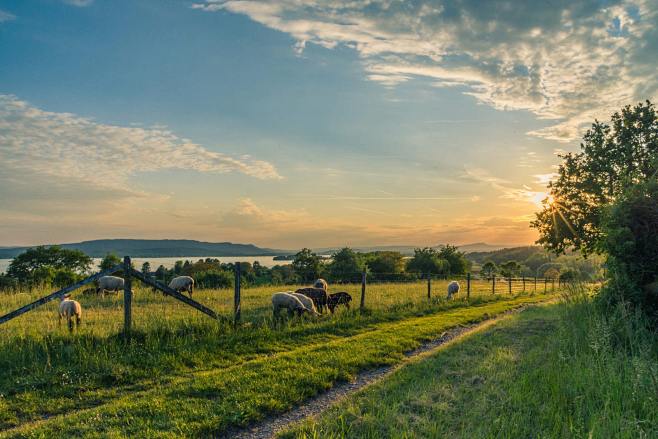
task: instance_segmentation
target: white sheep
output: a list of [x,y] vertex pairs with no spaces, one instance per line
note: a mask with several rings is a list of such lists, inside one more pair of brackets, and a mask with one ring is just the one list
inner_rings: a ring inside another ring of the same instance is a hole
[[169,288],[173,289],[179,292],[186,291],[189,295],[191,299],[194,288],[194,278],[187,276],[179,276],[174,278],[173,278],[169,284]]
[[104,294],[106,290],[107,291],[113,291],[114,293],[118,293],[118,291],[124,289],[124,279],[116,276],[104,276],[99,279],[98,283],[98,287],[96,289],[96,294],[100,293]]
[[457,281],[453,281],[448,284],[447,289],[447,299],[451,299],[453,295],[459,293],[460,289],[460,285]]
[[305,295],[300,293],[293,292],[289,292],[287,293],[291,294],[299,299],[305,307],[306,309],[310,311],[312,315],[317,316],[321,315],[317,312],[317,310],[312,299]]
[[296,312],[300,316],[305,312],[310,312],[304,305],[299,298],[287,292],[277,292],[272,295],[272,299],[273,313],[275,320],[279,315],[280,309],[285,309],[288,311],[288,315],[291,316]]
[[328,285],[327,281],[321,278],[320,278],[316,280],[313,285],[314,288],[324,289],[326,293],[328,290]]
[[59,324],[61,325],[62,318],[66,318],[68,323],[69,330],[72,331],[73,329],[73,317],[75,317],[76,323],[76,327],[80,326],[82,315],[82,308],[79,302],[71,299],[66,295],[61,298],[58,312],[59,316]]

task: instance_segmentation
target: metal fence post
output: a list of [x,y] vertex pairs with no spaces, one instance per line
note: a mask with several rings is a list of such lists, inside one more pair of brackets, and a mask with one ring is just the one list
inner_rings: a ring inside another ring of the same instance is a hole
[[124,336],[129,337],[132,326],[132,283],[131,264],[131,260],[129,256],[125,256],[123,263],[124,285]]
[[241,266],[238,261],[235,266],[234,294],[234,325],[236,325],[240,322],[241,316]]
[[467,299],[470,299],[471,281],[471,272],[467,273]]
[[366,282],[366,272],[364,269],[362,273],[361,286],[361,292],[360,309],[363,310],[365,305]]

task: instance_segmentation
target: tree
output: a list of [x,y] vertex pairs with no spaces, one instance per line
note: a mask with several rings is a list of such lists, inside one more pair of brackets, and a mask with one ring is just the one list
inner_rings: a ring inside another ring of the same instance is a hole
[[435,249],[428,247],[422,249],[418,248],[414,250],[414,256],[409,261],[407,265],[407,271],[423,274],[442,274],[440,275],[448,274],[450,270],[450,264],[446,260],[439,257],[438,253]]
[[378,251],[371,254],[367,264],[369,271],[379,279],[385,280],[394,279],[399,279],[404,273],[404,257],[400,252],[390,251]]
[[57,270],[67,270],[74,273],[83,274],[88,272],[93,262],[91,258],[79,250],[64,249],[59,246],[40,246],[38,247],[29,249],[14,258],[7,269],[7,276],[14,278],[19,282],[47,283],[51,283]]
[[438,254],[439,258],[446,260],[450,266],[449,274],[465,274],[468,270],[470,266],[470,262],[465,258],[465,254],[459,251],[458,247],[447,244],[439,249]]
[[500,271],[502,276],[507,277],[514,277],[519,276],[522,268],[520,264],[514,260],[510,260],[500,265]]
[[99,265],[100,270],[102,271],[110,269],[115,266],[121,264],[122,262],[121,258],[115,254],[111,253],[107,253],[105,257],[102,260]]
[[485,277],[486,278],[490,278],[497,273],[498,269],[497,265],[492,261],[488,261],[483,264],[483,265],[480,272],[481,276]]
[[658,118],[653,104],[648,101],[634,107],[628,106],[613,115],[609,124],[596,121],[584,136],[580,152],[561,155],[564,162],[559,166],[557,178],[549,184],[550,195],[543,203],[542,211],[538,212],[532,226],[538,230],[540,237],[537,242],[550,250],[560,253],[571,247],[579,249],[585,254],[604,251],[602,247],[603,234],[601,228],[602,215],[606,208],[616,201],[627,187],[655,178],[658,170]]
[[363,267],[358,254],[348,247],[346,247],[332,254],[332,260],[328,266],[328,270],[331,280],[338,281],[352,281],[360,278],[360,272],[362,271]]
[[294,271],[302,280],[307,282],[320,277],[321,260],[319,256],[307,248],[304,248],[296,254],[293,260],[292,265]]
[[[179,260],[177,262],[176,260],[173,270],[174,274],[178,275],[182,273],[183,271],[183,261]],[[201,262],[203,262],[203,260],[198,260]]]
[[142,264],[141,272],[145,274],[149,274],[151,270],[151,266],[149,262],[147,261]]

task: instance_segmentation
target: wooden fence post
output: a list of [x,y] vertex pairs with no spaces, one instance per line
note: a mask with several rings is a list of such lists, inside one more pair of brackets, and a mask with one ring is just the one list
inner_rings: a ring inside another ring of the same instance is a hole
[[240,322],[241,316],[241,266],[239,262],[236,262],[235,267],[234,293],[234,325],[236,325]]
[[427,277],[427,297],[429,301],[431,298],[431,274],[428,274]]
[[555,290],[555,278],[553,278],[552,281],[552,292],[556,291]]
[[471,281],[471,275],[470,273],[471,272],[467,273],[467,299],[470,299]]
[[360,309],[363,310],[365,305],[366,282],[366,272],[364,269],[362,273],[361,286],[361,292]]
[[526,283],[525,276],[522,276],[523,288],[523,292],[527,291],[526,290]]
[[129,256],[125,256],[123,264],[124,284],[124,336],[129,338],[132,326],[132,273],[131,260]]
[[496,276],[494,273],[492,276],[492,294],[495,294]]
[[535,276],[534,279],[534,291],[536,294],[537,290],[537,276]]
[[508,277],[508,286],[509,294],[513,293],[512,292],[512,277],[510,277],[512,276]]
[[548,292],[547,291],[547,288],[548,278],[544,278],[544,293]]

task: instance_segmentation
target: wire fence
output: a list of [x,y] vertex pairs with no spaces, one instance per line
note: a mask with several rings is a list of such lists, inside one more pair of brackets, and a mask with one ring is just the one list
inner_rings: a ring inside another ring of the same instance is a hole
[[[348,273],[341,281],[329,281],[328,294],[346,292],[352,299],[348,306],[338,306],[336,314],[351,313],[362,311],[385,312],[424,310],[452,301],[464,301],[464,307],[481,299],[523,294],[547,294],[559,291],[564,285],[557,279],[530,277],[503,277],[499,276],[483,277],[471,274],[447,276],[403,273]],[[81,303],[84,311],[84,327],[98,334],[115,333],[132,327],[146,331],[160,329],[164,326],[174,328],[206,317],[184,301],[162,293],[164,286],[158,291],[153,287],[151,278],[148,285],[139,276],[132,279],[132,292],[128,303],[124,294],[98,296],[93,288],[73,292],[73,297]],[[271,296],[276,292],[291,291],[311,286],[312,282],[293,285],[274,285],[242,287],[240,264],[235,264],[234,287],[219,289],[196,289],[193,294],[193,300],[212,312],[206,314],[214,316],[223,322],[235,324],[257,324],[272,320]],[[43,325],[50,330],[57,331],[57,302],[53,302],[31,312],[32,319],[19,319],[22,323],[13,322],[8,326],[20,332],[34,330],[35,325]],[[38,297],[38,292],[20,292],[10,295],[4,295],[0,303],[0,314],[12,315],[14,309]],[[448,285],[452,282],[459,283],[459,291],[448,298]],[[130,308],[130,313],[126,314],[126,306]]]

